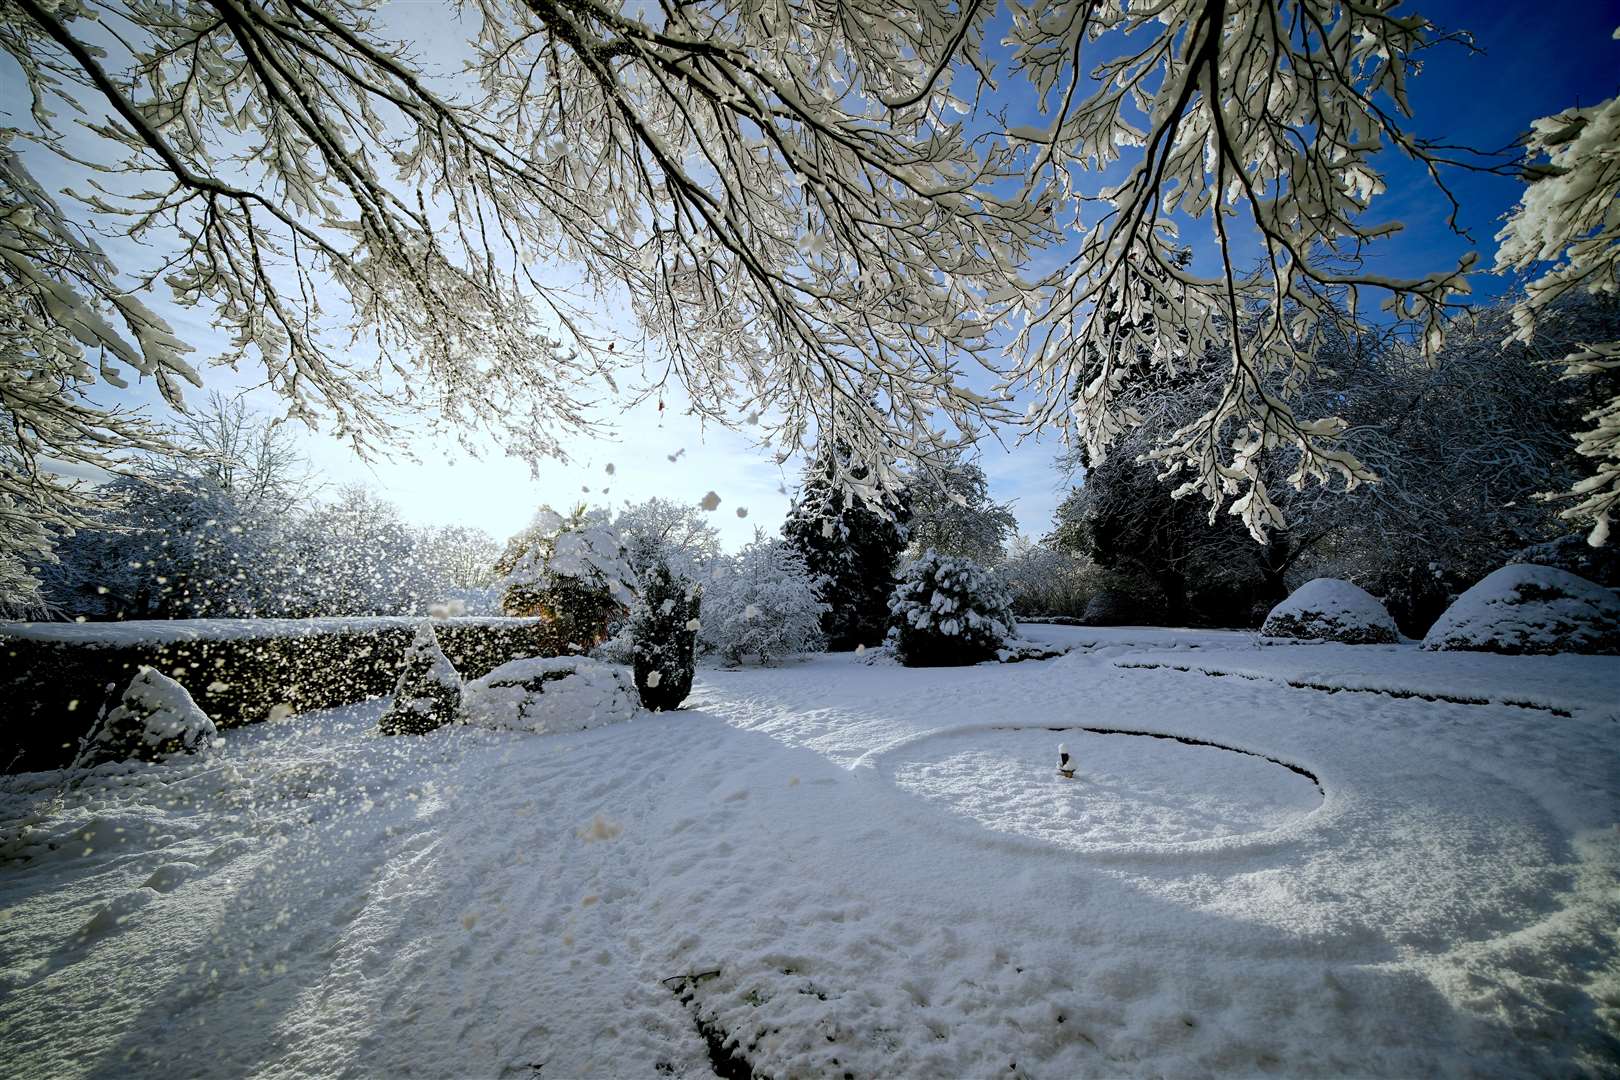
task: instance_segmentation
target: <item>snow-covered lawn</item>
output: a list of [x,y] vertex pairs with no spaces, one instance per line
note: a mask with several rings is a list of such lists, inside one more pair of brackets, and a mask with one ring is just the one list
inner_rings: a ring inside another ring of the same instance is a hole
[[[132,1075],[708,1076],[728,1035],[757,1072],[771,1076],[1550,1075],[1615,1072],[1620,1043],[1620,658],[1428,654],[1412,646],[1257,646],[1252,634],[1027,627],[1030,636],[1079,646],[1059,660],[919,671],[834,654],[770,670],[702,670],[687,710],[573,734],[544,736],[461,727],[414,739],[373,735],[382,702],[228,732],[224,752],[202,764],[107,766],[65,791],[59,773],[0,778],[0,1073],[10,1076]],[[1054,772],[1059,741],[1079,759],[1075,781]]]

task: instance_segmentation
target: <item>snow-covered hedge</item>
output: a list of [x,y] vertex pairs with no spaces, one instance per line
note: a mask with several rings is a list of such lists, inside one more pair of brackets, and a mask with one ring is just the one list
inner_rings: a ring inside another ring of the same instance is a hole
[[[0,699],[6,703],[6,722],[0,725],[0,769],[11,772],[63,767],[73,759],[79,738],[99,711],[145,665],[176,679],[220,727],[255,722],[270,716],[347,704],[391,693],[420,619],[405,617],[302,620],[186,620],[109,623],[0,623]],[[436,633],[447,657],[463,675],[479,676],[514,658],[554,653],[557,645],[539,619],[467,618],[434,621]]]
[[1513,564],[1497,570],[1463,593],[1431,628],[1422,645],[1429,650],[1468,650],[1518,654],[1588,653],[1620,655],[1620,599],[1615,592],[1567,572],[1548,566]]
[[1261,629],[1264,636],[1277,638],[1327,641],[1354,644],[1383,644],[1399,642],[1399,635],[1395,622],[1379,600],[1353,583],[1333,578],[1318,578],[1306,583],[1268,613]]
[[971,560],[941,556],[930,550],[908,565],[889,602],[890,618],[889,642],[897,659],[908,666],[945,666],[969,664],[995,658],[1002,647],[1017,636],[1006,586]]
[[87,767],[106,762],[136,760],[154,762],[207,751],[217,738],[217,730],[211,719],[199,708],[182,685],[153,668],[143,666],[125,689],[118,704],[95,723],[74,765]]
[[630,719],[639,709],[633,673],[626,668],[576,656],[520,659],[502,665],[483,677],[465,684],[462,693],[462,719],[469,724],[490,729],[553,733],[581,730]]

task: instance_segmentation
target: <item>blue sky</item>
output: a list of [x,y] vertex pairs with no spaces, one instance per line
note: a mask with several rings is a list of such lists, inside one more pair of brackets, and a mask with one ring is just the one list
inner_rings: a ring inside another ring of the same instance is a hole
[[[714,518],[729,548],[748,540],[756,525],[774,532],[785,514],[799,463],[778,466],[743,433],[697,425],[674,398],[661,413],[652,402],[605,414],[617,430],[611,438],[578,443],[569,462],[548,462],[532,477],[528,465],[491,450],[474,460],[448,440],[410,439],[415,457],[363,463],[344,445],[314,433],[304,439],[306,450],[329,483],[366,482],[395,502],[412,522],[479,526],[502,538],[526,524],[539,504],[612,503],[658,496],[696,502],[712,489],[722,497]],[[1534,118],[1574,104],[1589,104],[1620,92],[1620,43],[1611,36],[1620,21],[1620,1],[1549,0],[1541,4],[1448,2],[1410,4],[1446,28],[1473,31],[1479,53],[1454,45],[1433,49],[1413,86],[1411,131],[1435,139],[1487,148],[1507,145]],[[1446,267],[1471,246],[1480,252],[1481,266],[1489,267],[1499,220],[1519,196],[1513,179],[1458,172],[1448,177],[1462,205],[1461,223],[1472,239],[1456,236],[1445,226],[1446,204],[1415,168],[1394,161],[1385,161],[1389,192],[1373,206],[1376,218],[1402,220],[1407,230],[1383,244],[1369,266],[1390,276],[1416,274]],[[1054,469],[1055,441],[1020,441],[1006,432],[1004,445],[986,441],[982,461],[996,498],[1013,502],[1023,533],[1044,534],[1067,485]],[[206,357],[210,332],[203,317],[166,309]],[[384,27],[407,34],[424,9],[414,3],[384,8]],[[205,372],[208,386],[226,389],[251,385],[251,373]],[[13,71],[0,73],[0,90],[9,110],[22,103]],[[1482,272],[1474,278],[1475,295],[1490,296],[1507,287],[1507,281]],[[1186,236],[1194,245],[1207,244],[1207,223]],[[274,400],[257,399],[270,410]]]

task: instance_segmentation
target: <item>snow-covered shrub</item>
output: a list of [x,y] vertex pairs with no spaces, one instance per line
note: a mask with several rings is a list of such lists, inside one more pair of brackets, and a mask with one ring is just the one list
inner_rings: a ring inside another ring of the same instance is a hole
[[630,719],[638,709],[636,690],[630,670],[579,656],[546,658],[536,657],[514,660],[463,686],[460,715],[465,723],[490,729],[554,733],[581,730]]
[[993,570],[1010,591],[1014,612],[1021,616],[1051,616],[1078,617],[1083,613],[1092,593],[1086,571],[1094,569],[1085,559],[1046,543],[1036,544],[1020,537],[1012,543],[1009,556]]
[[990,574],[970,560],[946,557],[929,550],[907,567],[889,602],[891,620],[889,638],[897,658],[908,666],[944,666],[970,664],[994,658],[1001,647],[1016,636],[1008,591]]
[[177,756],[200,753],[210,748],[217,737],[217,729],[211,719],[196,704],[184,687],[153,667],[143,666],[125,689],[117,706],[100,718],[89,733],[74,765],[86,767],[104,762],[127,760],[160,761]]
[[1554,567],[1610,589],[1620,588],[1620,543],[1612,543],[1599,547],[1592,547],[1583,536],[1567,535],[1557,539],[1523,548],[1511,562]]
[[1556,568],[1515,563],[1499,569],[1462,594],[1431,628],[1422,645],[1429,650],[1472,650],[1516,654],[1524,653],[1547,654],[1566,652],[1620,655],[1620,599],[1613,591]]
[[817,651],[826,647],[821,625],[829,607],[818,598],[816,584],[801,553],[793,545],[756,533],[754,541],[744,547],[730,566],[704,589],[705,618],[701,637],[704,647],[734,666],[752,658],[766,665],[794,654]]
[[379,729],[383,735],[424,734],[454,720],[460,704],[461,677],[442,649],[431,623],[422,622],[404,658],[402,671],[395,685],[392,705],[379,721]]
[[591,658],[607,663],[628,666],[634,663],[634,644],[628,620],[616,626],[612,635],[593,647],[588,654]]
[[642,704],[649,710],[670,710],[677,708],[690,692],[695,668],[701,590],[690,579],[672,574],[667,563],[659,559],[650,569],[640,598],[630,620],[629,631],[633,646],[633,666],[635,682]]
[[559,639],[560,650],[583,652],[607,636],[610,623],[634,602],[637,583],[626,552],[607,511],[578,508],[566,519],[549,508],[542,508],[532,525],[512,539],[496,566],[503,590],[502,607],[507,615],[538,615],[550,620]]
[[1317,578],[1300,587],[1284,601],[1271,609],[1262,626],[1262,634],[1269,637],[1308,640],[1319,640],[1352,644],[1398,643],[1399,635],[1393,619],[1378,599],[1350,582],[1331,578]]

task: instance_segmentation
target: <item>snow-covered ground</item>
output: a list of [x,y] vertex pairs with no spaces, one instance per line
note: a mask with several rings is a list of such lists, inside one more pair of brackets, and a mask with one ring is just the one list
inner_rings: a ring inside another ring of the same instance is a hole
[[[1030,626],[1027,635],[1078,646],[1060,660],[916,671],[835,654],[775,669],[703,670],[687,710],[573,734],[540,736],[463,727],[387,741],[371,733],[382,702],[228,732],[219,757],[183,765],[105,766],[71,787],[57,773],[0,778],[0,1067],[9,1075],[708,1076],[726,1036],[759,1073],[774,1076],[1612,1075],[1620,1065],[1620,658],[1424,654],[1414,646],[1258,645],[1253,635]],[[1072,782],[1054,771],[1060,740],[1079,760]]]

